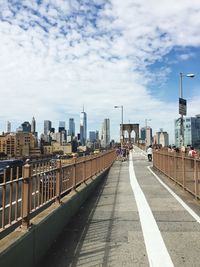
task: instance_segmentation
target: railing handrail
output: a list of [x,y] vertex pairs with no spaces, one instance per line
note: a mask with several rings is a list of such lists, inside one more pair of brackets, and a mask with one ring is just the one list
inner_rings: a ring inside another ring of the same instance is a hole
[[[28,228],[30,225],[30,215],[37,209],[38,211],[40,207],[48,206],[50,202],[55,201],[59,203],[62,196],[71,190],[75,188],[88,179],[97,174],[110,167],[116,157],[115,150],[110,150],[105,152],[93,155],[89,155],[81,158],[73,158],[70,163],[62,164],[62,159],[57,159],[53,166],[50,165],[50,160],[44,163],[43,161],[41,164],[30,162],[23,166],[22,177],[12,178],[7,182],[4,175],[4,182],[0,184],[2,191],[2,207],[0,207],[1,220],[0,225],[0,232],[4,231],[4,230],[22,219],[22,224],[24,228]],[[6,219],[7,212],[5,207],[9,204],[8,212],[10,217]],[[9,200],[5,197],[8,192],[9,194]],[[13,206],[13,201],[16,204]],[[20,204],[18,203],[20,198]],[[13,217],[13,212],[14,214],[14,220]]]
[[178,184],[197,198],[200,199],[199,189],[200,179],[200,158],[194,158],[190,157],[183,152],[173,152],[166,150],[167,149],[157,150],[159,151],[154,150],[153,153],[153,167],[158,170]]

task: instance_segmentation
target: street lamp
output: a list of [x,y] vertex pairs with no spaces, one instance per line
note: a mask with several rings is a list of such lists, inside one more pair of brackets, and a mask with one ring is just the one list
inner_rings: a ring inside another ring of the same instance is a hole
[[186,115],[186,101],[187,100],[183,99],[183,90],[182,81],[183,77],[195,78],[195,74],[190,73],[186,74],[180,73],[180,90],[179,107],[179,114],[181,115],[180,122],[180,147],[184,146],[184,130],[183,119],[183,115]]
[[152,120],[150,119],[145,119],[145,149],[146,151],[147,143],[147,122]]
[[121,139],[120,137],[121,144],[121,148],[123,145],[123,140],[124,142],[123,133],[123,105],[119,106],[114,106],[114,108],[121,108],[121,127],[120,131]]

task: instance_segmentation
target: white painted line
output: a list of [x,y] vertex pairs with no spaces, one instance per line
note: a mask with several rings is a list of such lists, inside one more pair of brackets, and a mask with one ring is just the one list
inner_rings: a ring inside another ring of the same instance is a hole
[[147,253],[150,267],[174,267],[173,263],[168,252],[166,247],[159,229],[147,201],[144,194],[141,189],[136,177],[133,165],[133,158],[132,153],[130,153],[129,162],[129,169],[130,181],[135,198],[139,214],[142,229]]
[[153,174],[160,184],[175,198],[187,211],[199,224],[200,222],[200,216],[197,215],[184,201],[169,188],[157,175],[153,172],[149,166],[148,167],[149,171]]

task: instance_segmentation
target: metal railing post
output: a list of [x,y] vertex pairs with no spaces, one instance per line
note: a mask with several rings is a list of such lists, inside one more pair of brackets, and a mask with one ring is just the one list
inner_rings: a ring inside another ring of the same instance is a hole
[[73,162],[73,185],[72,186],[75,191],[76,185],[76,157],[74,157]]
[[23,179],[22,183],[23,187],[22,200],[22,228],[27,229],[30,225],[30,220],[29,216],[30,210],[30,199],[31,195],[30,188],[31,170],[31,167],[29,163],[29,160],[26,160],[26,164],[24,165],[23,174]]
[[195,197],[197,198],[199,194],[199,190],[198,179],[198,173],[197,162],[195,158],[194,161],[194,173],[195,187]]
[[185,190],[185,158],[183,154],[182,157],[182,169],[183,175],[182,173],[183,177],[183,187]]
[[83,173],[83,182],[87,181],[86,180],[86,163],[85,158],[83,162],[82,161]]
[[56,165],[57,165],[56,168],[57,166],[56,175],[56,202],[59,203],[60,203],[61,195],[61,177],[62,167],[61,160],[57,160]]

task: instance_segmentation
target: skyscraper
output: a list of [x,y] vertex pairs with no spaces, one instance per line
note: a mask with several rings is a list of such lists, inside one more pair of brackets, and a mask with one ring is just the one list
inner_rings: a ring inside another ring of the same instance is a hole
[[96,132],[94,131],[89,131],[89,140],[92,144],[93,143],[96,141]]
[[147,147],[148,146],[151,144],[152,144],[152,128],[149,126],[145,127],[142,127],[140,131],[140,136],[142,143],[145,143]]
[[81,145],[85,146],[86,145],[87,135],[87,115],[84,111],[84,108],[80,115],[80,139]]
[[169,137],[167,132],[163,131],[163,129],[160,129],[160,132],[156,132],[156,144],[159,144],[163,146],[164,147],[169,145]]
[[51,129],[52,127],[52,122],[48,120],[44,120],[44,133],[46,136]]
[[59,121],[59,125],[58,132],[62,132],[65,131],[65,121]]
[[31,130],[31,124],[27,121],[26,121],[21,124],[22,128],[22,131],[25,132],[29,132],[30,134]]
[[59,127],[60,127],[65,129],[65,121],[59,121]]
[[[187,146],[192,146],[196,148],[200,148],[200,115],[196,115],[195,117],[184,117],[183,121],[184,135],[184,145]],[[180,119],[176,119],[178,120],[175,120],[175,144],[176,146],[180,146]]]
[[31,129],[31,133],[35,133],[36,131],[36,122],[34,117],[32,118]]
[[73,118],[69,118],[69,124],[68,135],[71,136],[75,136],[75,123]]
[[7,121],[7,133],[10,133],[11,131],[11,122],[9,121]]
[[105,118],[102,124],[102,130],[101,139],[101,143],[102,147],[104,147],[105,148],[110,146],[110,121],[107,117],[106,120]]

